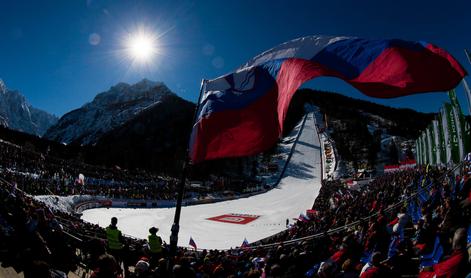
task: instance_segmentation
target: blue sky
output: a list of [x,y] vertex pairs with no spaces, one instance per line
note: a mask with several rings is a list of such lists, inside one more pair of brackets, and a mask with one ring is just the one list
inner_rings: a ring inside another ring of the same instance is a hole
[[[68,0],[50,0],[32,1],[0,1],[0,76],[10,88],[20,90],[33,105],[59,116],[92,100],[94,96],[119,82],[133,83],[145,78],[166,83],[170,89],[186,99],[196,101],[201,78],[211,79],[231,71],[244,63],[252,57],[280,43],[302,36],[319,34],[356,36],[370,38],[397,38],[428,41],[446,49],[471,73],[471,66],[466,59],[463,51],[465,47],[471,48],[471,37],[469,16],[471,1],[405,1],[401,0],[389,1],[338,1],[208,1]],[[364,96],[344,82],[330,78],[319,78],[303,85],[309,87],[340,92],[347,95],[397,107],[409,107],[420,111],[435,112],[447,98],[446,94],[433,93],[386,100],[373,99]],[[159,36],[159,53],[150,66],[133,66],[123,53],[123,37],[139,28],[151,30]],[[457,92],[465,111],[466,100],[461,85]]]

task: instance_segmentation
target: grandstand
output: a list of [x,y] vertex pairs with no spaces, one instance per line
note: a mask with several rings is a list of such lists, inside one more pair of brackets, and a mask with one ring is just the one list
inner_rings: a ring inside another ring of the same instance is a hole
[[471,1],[177,1],[19,0],[0,3],[0,278],[346,278],[471,278],[471,90],[468,83],[471,58],[468,13]]
[[[100,277],[109,267],[115,275],[122,273],[129,277],[257,277],[377,277],[381,275],[388,277],[465,277],[470,271],[468,248],[471,238],[470,214],[471,200],[470,164],[465,160],[452,169],[420,167],[384,174],[361,186],[353,188],[347,182],[337,179],[323,179],[319,193],[312,192],[312,182],[304,194],[309,205],[309,214],[298,217],[289,227],[277,225],[277,229],[258,228],[268,232],[261,238],[249,238],[252,243],[238,248],[197,249],[187,246],[186,242],[181,242],[176,257],[170,258],[165,243],[159,262],[145,262],[152,257],[145,239],[148,228],[156,223],[134,227],[145,236],[123,238],[124,251],[119,267],[115,260],[102,255],[109,253],[105,228],[109,223],[109,216],[101,226],[85,222],[69,210],[62,210],[48,202],[40,202],[34,195],[47,193],[61,195],[84,192],[87,188],[77,184],[78,192],[65,191],[77,178],[67,170],[73,168],[92,178],[94,183],[103,185],[113,180],[122,190],[144,185],[149,179],[162,186],[161,191],[169,192],[173,191],[171,178],[148,175],[133,175],[112,169],[97,168],[72,162],[56,161],[48,155],[32,152],[4,141],[0,145],[2,149],[2,172],[0,192],[2,203],[0,214],[1,250],[0,259],[4,268],[10,267],[27,277],[49,277],[45,274],[63,275],[67,273],[81,277]],[[87,191],[101,198],[102,206],[108,206],[107,200],[121,195],[99,191]],[[293,185],[295,178],[310,180],[287,166],[286,178],[280,183],[290,181]],[[298,147],[306,147],[314,134],[301,132]],[[306,149],[298,152],[293,148],[294,155],[290,163],[298,167],[301,162],[295,153],[314,155]],[[204,241],[213,239],[206,229],[207,238],[195,241],[204,248]],[[167,242],[168,232],[161,228],[159,233]],[[266,193],[248,198],[260,198],[280,189],[274,189]],[[79,201],[83,206],[78,212],[94,207]],[[120,180],[129,180],[131,185],[119,184]],[[172,200],[172,195],[160,195],[163,199]],[[125,221],[117,226],[124,230]],[[174,267],[168,269],[169,261]],[[332,153],[325,150],[321,154]],[[249,234],[257,233],[253,229]]]

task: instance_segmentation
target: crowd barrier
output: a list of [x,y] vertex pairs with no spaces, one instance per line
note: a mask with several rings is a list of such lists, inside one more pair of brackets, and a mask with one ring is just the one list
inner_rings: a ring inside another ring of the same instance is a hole
[[[309,241],[322,238],[334,234],[348,230],[360,224],[368,221],[372,218],[377,216],[380,212],[376,212],[364,218],[355,221],[346,225],[340,226],[326,231],[303,237],[284,241],[265,244],[261,244],[253,243],[244,249],[271,248],[281,245],[287,246],[297,244],[304,241]],[[429,190],[432,183],[431,183],[426,186],[420,187],[414,192],[407,197],[390,206],[384,210],[385,213],[389,212],[398,207],[404,205],[404,202],[408,201],[424,191]],[[72,240],[82,243],[84,238],[90,238],[89,236],[81,234],[77,231],[63,230]],[[438,178],[441,181],[448,176],[449,173],[453,173],[463,165],[462,161],[461,163],[448,170]],[[286,232],[286,230],[259,241],[258,242],[269,240],[278,236],[281,234]],[[105,205],[110,203],[105,200],[101,202],[86,202],[89,203],[95,203],[92,205]],[[13,185],[1,177],[0,178],[1,182],[13,188]],[[66,227],[66,220],[59,217],[57,217],[58,221]],[[125,235],[126,237],[137,240],[137,239],[129,235]],[[83,203],[82,206],[86,206],[90,204]],[[19,189],[17,191],[27,195]],[[230,249],[220,249],[223,250],[232,250]],[[82,252],[82,250],[78,250],[77,252]]]
[[78,204],[74,206],[74,212],[78,214],[80,214],[85,210],[95,208],[107,207],[111,207],[112,203],[112,201],[108,199],[103,200],[99,199],[95,200],[92,200],[79,203]]
[[[375,213],[366,217],[345,225],[334,228],[327,231],[317,233],[317,234],[307,236],[286,241],[267,244],[262,244],[254,245],[248,248],[270,248],[280,244],[287,245],[296,244],[302,241],[311,240],[320,238],[347,230],[361,223],[368,221],[373,217],[377,217],[378,213]],[[78,204],[77,210],[82,211],[86,209],[101,206],[110,206],[110,200],[103,200],[101,201],[91,201]],[[429,189],[429,185],[417,190],[409,196],[385,209],[384,212],[388,212],[402,205],[422,192]],[[449,170],[439,177],[439,180],[446,178],[449,173],[453,173],[463,166],[462,162]],[[184,205],[189,205],[198,204],[198,202],[204,202],[208,200],[200,200],[192,202],[190,201],[184,203]],[[14,186],[0,176],[0,181],[8,185],[12,188]],[[277,236],[287,231],[284,231],[269,237],[262,240],[268,240]],[[306,120],[306,116],[305,116],[301,130],[304,128],[304,124]],[[226,199],[235,198],[240,198],[240,196],[235,197],[229,197]],[[221,201],[224,199],[216,199],[213,201]],[[301,132],[299,132],[295,144],[297,141]],[[294,150],[295,146],[294,144],[291,153]],[[19,188],[15,190],[22,192]],[[285,168],[288,163],[289,157],[287,161]],[[113,205],[113,201],[111,201],[111,205]]]
[[[316,234],[294,239],[285,241],[267,244],[251,245],[246,248],[271,248],[280,245],[288,246],[289,245],[298,244],[299,242],[312,240],[322,238],[334,234],[345,231],[354,227],[360,224],[368,221],[372,218],[378,216],[379,212],[377,212],[366,217],[345,225],[334,228],[324,232],[320,232]],[[385,213],[389,212],[403,205],[407,201],[415,197],[422,192],[429,190],[432,184],[428,184],[428,185],[420,188],[404,199],[390,206],[384,210]],[[463,166],[463,162],[456,165],[451,169],[448,170],[438,178],[441,181],[448,176],[449,173],[454,173],[458,169]],[[271,236],[257,242],[269,240],[278,236],[286,232],[286,230]]]

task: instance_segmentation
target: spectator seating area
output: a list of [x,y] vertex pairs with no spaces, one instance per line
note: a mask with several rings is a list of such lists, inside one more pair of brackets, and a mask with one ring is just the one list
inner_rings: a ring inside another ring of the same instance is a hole
[[[107,197],[113,199],[163,200],[175,200],[177,191],[178,179],[173,177],[159,175],[143,170],[137,170],[131,171],[117,166],[110,168],[87,164],[75,161],[70,161],[58,158],[46,153],[40,153],[28,150],[23,147],[0,140],[0,173],[3,178],[14,184],[20,189],[31,195],[55,195],[64,196],[78,194],[84,194]],[[260,183],[253,181],[242,181],[244,188],[240,186],[241,181],[222,177],[212,177],[212,180],[204,181],[202,187],[192,187],[185,197],[205,198],[209,193],[224,192],[231,190],[240,190],[236,194],[241,194],[249,189],[263,191],[264,187]],[[83,181],[79,178],[80,174],[84,177]]]
[[[169,257],[166,243],[158,261],[149,264],[150,253],[146,240],[124,237],[124,250],[120,259],[124,263],[119,266],[107,248],[106,234],[103,228],[82,221],[75,216],[52,209],[37,201],[23,190],[28,188],[30,180],[17,180],[13,183],[6,179],[4,173],[0,179],[0,259],[3,267],[12,266],[27,277],[60,277],[72,271],[87,277],[136,277],[194,277],[414,277],[465,277],[471,272],[469,259],[471,186],[469,163],[447,171],[431,167],[405,170],[376,177],[371,183],[357,189],[352,189],[338,180],[324,181],[320,192],[314,203],[310,217],[302,217],[286,231],[251,245],[229,250],[194,250],[179,248],[175,257]],[[37,173],[49,167],[42,164],[30,164],[28,173]],[[10,161],[9,163],[23,164],[32,163],[29,158],[19,156],[15,159],[28,161]]]

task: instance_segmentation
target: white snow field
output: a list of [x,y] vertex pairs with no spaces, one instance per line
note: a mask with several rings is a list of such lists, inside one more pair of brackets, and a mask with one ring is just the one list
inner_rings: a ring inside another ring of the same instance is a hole
[[[191,236],[197,244],[199,249],[226,249],[240,246],[245,238],[250,242],[256,241],[280,232],[286,228],[286,219],[290,219],[290,223],[302,213],[311,208],[320,190],[322,170],[320,141],[316,130],[314,116],[311,112],[307,117],[304,128],[301,133],[284,176],[277,187],[265,193],[246,198],[209,204],[182,207],[178,245],[187,247]],[[111,217],[116,216],[118,220],[118,228],[125,234],[138,238],[147,238],[149,228],[153,226],[158,227],[160,236],[168,243],[174,216],[175,208],[137,209],[99,208],[84,211],[81,219],[105,227],[109,225]],[[260,216],[248,224],[238,224],[213,221],[207,219],[226,214],[243,214]]]

